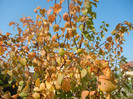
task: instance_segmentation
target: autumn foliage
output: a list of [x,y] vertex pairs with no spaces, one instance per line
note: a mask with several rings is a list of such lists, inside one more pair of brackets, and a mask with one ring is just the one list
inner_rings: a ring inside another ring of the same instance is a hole
[[[103,21],[100,27],[100,31],[96,31],[93,21],[96,19],[96,13],[92,9],[92,7],[97,7],[98,0],[47,0],[47,2],[55,2],[55,4],[48,10],[39,6],[33,11],[36,13],[36,20],[34,20],[30,17],[24,17],[19,20],[23,24],[21,28],[17,22],[10,22],[8,26],[12,26],[17,29],[18,33],[14,37],[10,37],[11,33],[6,32],[6,35],[0,34],[0,59],[1,73],[6,75],[7,73],[10,77],[10,83],[14,80],[17,82],[11,87],[17,86],[18,88],[16,94],[12,95],[9,92],[7,93],[0,92],[2,98],[7,99],[11,98],[16,99],[19,97],[29,99],[68,99],[76,98],[79,99],[103,99],[107,98],[107,99],[119,97],[120,98],[122,93],[126,97],[126,93],[121,89],[128,86],[128,79],[118,74],[124,74],[125,70],[124,67],[127,60],[120,54],[123,52],[124,36],[125,34],[129,34],[133,27],[132,23],[125,21],[123,23],[119,23],[113,31],[111,32],[109,37],[105,38],[103,37],[108,31],[107,27],[110,25]],[[68,4],[68,12],[63,12],[62,5],[64,2]],[[30,72],[30,68],[34,69],[34,72]],[[64,23],[62,26],[62,21]]]

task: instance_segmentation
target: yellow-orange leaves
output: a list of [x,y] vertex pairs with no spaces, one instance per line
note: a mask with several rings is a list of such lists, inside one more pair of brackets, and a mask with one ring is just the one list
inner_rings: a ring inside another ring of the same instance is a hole
[[63,91],[67,91],[66,92],[71,90],[70,78],[69,80],[69,78],[65,78],[64,77],[63,82],[61,87]]
[[101,90],[107,93],[109,93],[116,89],[118,87],[111,82],[111,81],[103,79],[99,79],[99,82],[102,83],[97,86],[101,89],[99,90]]
[[60,4],[55,4],[53,10],[53,12],[58,14],[61,10],[61,8],[62,8]]

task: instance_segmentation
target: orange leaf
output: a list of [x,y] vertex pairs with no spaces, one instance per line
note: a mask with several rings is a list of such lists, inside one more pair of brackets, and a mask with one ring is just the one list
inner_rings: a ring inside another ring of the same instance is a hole
[[40,28],[42,24],[42,21],[38,21],[37,24],[38,27]]
[[9,25],[10,26],[15,24],[15,22],[10,22]]
[[85,98],[89,95],[89,91],[87,90],[83,90],[85,91],[82,91],[81,95],[81,99],[87,99]]
[[48,3],[50,0],[47,0]]
[[95,94],[97,92],[95,91],[90,91],[90,92],[87,90],[83,90],[81,94],[81,99],[86,99],[86,98],[88,95],[91,96]]
[[36,53],[29,53],[28,56],[30,58],[34,58],[36,55]]
[[62,8],[60,4],[55,4],[53,9],[54,13],[58,13],[57,14],[61,11],[61,7]]
[[0,47],[3,43],[3,41],[0,41]]
[[6,35],[7,36],[11,35],[11,33],[7,32]]
[[49,15],[48,17],[48,21],[52,23],[54,22],[55,18],[55,16],[53,15]]
[[62,4],[64,0],[60,0],[60,4]]
[[29,51],[29,48],[26,46],[21,47],[27,51]]

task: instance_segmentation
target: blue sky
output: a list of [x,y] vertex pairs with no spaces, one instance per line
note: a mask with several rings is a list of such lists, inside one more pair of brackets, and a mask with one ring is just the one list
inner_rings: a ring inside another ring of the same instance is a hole
[[[29,16],[31,16],[34,20],[36,15],[33,10],[38,6],[40,6],[47,9],[52,6],[54,2],[47,3],[47,0],[0,0],[0,29],[3,33],[9,32],[13,34],[17,34],[15,33],[17,32],[12,29],[13,28],[8,26],[9,22],[13,21],[18,22],[19,22],[19,19],[22,18],[22,15]],[[95,21],[95,25],[97,29],[101,24],[102,21],[106,21],[105,22],[110,24],[110,27],[107,29],[109,29],[108,34],[114,29],[117,24],[122,22],[124,21],[128,21],[133,23],[133,12],[132,14],[133,8],[133,0],[99,0],[98,7],[95,9],[94,9],[97,14],[97,18]],[[128,58],[128,62],[129,61],[133,60],[133,52],[132,54],[133,48],[133,30],[128,37],[128,35],[125,35],[126,43],[125,41],[124,50],[123,56],[124,55]],[[64,3],[62,7],[65,9],[64,12],[68,11],[65,8],[68,6]],[[59,2],[59,0],[56,1]],[[67,0],[63,0],[65,1]]]

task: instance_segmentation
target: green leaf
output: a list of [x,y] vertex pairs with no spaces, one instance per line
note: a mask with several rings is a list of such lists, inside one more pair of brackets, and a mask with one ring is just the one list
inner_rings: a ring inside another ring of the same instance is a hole
[[4,84],[4,83],[0,78],[0,84]]
[[60,48],[59,50],[59,54],[62,58],[64,56],[65,52],[63,48]]
[[127,96],[126,92],[122,91],[122,93],[126,98]]
[[79,27],[79,28],[82,32],[84,26],[82,25],[84,24],[80,24]]
[[83,16],[79,16],[77,21],[80,22],[80,21],[82,17]]
[[23,86],[24,82],[25,81],[20,81],[19,84],[21,86]]
[[25,92],[22,92],[18,95],[23,98],[23,97],[27,97],[29,95]]
[[84,15],[87,15],[87,11],[89,10],[86,9],[82,11],[83,16]]

